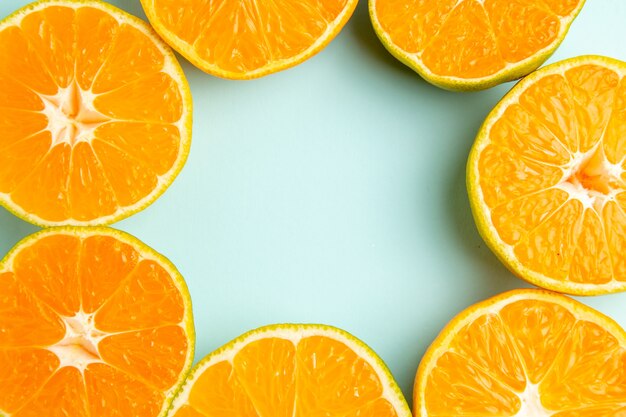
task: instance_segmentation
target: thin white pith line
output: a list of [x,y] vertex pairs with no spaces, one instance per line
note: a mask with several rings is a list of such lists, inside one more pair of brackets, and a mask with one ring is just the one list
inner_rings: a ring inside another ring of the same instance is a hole
[[[424,46],[421,50],[415,53],[406,53],[410,56],[413,56],[421,60],[421,56],[426,49],[437,39],[445,25],[446,25],[454,11],[463,4],[467,0],[457,0],[457,2],[441,20],[441,23],[437,31],[433,34],[428,42]],[[388,38],[389,42],[391,40],[390,36],[385,31],[385,34]]]
[[[561,140],[553,130],[538,117],[526,106],[522,102],[518,100],[517,103],[524,112],[536,123],[545,129],[551,136],[554,139],[565,149],[570,156],[570,158],[575,154],[577,150],[571,150],[567,144]],[[576,118],[575,113],[573,107],[570,112],[571,113],[570,117]],[[576,137],[578,136],[577,125],[578,124],[574,124]],[[573,98],[572,99],[572,104],[575,104]]]
[[13,142],[3,145],[5,146],[0,146],[0,151],[3,151],[12,147],[22,144],[22,142],[32,139],[39,135],[48,131],[47,128],[43,129],[28,135]]
[[214,21],[221,12],[224,7],[225,9],[227,2],[223,0],[212,13],[210,19],[205,23],[205,27],[200,31],[196,37],[195,41],[193,43],[189,43],[183,40],[179,37],[175,35],[180,41],[187,45],[192,49],[196,49],[199,42],[209,30],[213,30],[211,27]]

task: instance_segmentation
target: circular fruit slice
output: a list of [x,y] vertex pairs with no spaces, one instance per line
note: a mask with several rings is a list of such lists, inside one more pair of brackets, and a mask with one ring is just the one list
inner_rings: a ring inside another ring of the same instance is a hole
[[626,289],[626,137],[626,63],[592,55],[567,60],[547,67],[529,76],[512,89],[489,115],[479,133],[469,158],[467,179],[471,204],[480,233],[495,253],[515,274],[539,286],[573,294],[587,295],[622,291]]
[[477,304],[461,313],[446,326],[427,351],[418,369],[414,391],[414,415],[418,417],[437,416],[510,417],[618,417],[626,411],[626,332],[614,321],[598,312],[565,296],[540,290],[515,290]]
[[118,416],[151,417],[163,416],[189,369],[193,360],[194,337],[191,303],[183,278],[169,261],[133,237],[115,230],[103,228],[62,228],[46,230],[31,236],[19,243],[0,264],[0,415],[15,417],[44,416],[101,417]]
[[141,0],[145,12],[156,31],[175,49],[200,69],[210,74],[229,79],[249,79],[264,76],[299,64],[320,51],[337,35],[353,13],[358,0],[281,0],[221,1],[187,0],[183,8],[178,0]]
[[378,417],[411,417],[410,411],[399,389],[389,371],[373,351],[353,336],[338,329],[322,325],[298,325],[285,324],[264,327],[244,334],[203,359],[193,370],[173,403],[169,417],[301,417],[305,416]]
[[398,59],[417,72],[430,83],[446,89],[462,91],[483,89],[527,75],[538,67],[553,53],[563,40],[572,22],[583,6],[585,0],[373,0],[369,0],[370,16],[377,35],[388,50]]
[[183,166],[190,148],[192,107],[188,85],[172,52],[144,22],[100,1],[45,0],[23,8],[0,22],[0,180],[0,203],[25,220],[44,226],[68,224],[79,225],[109,224],[143,209],[165,191]]

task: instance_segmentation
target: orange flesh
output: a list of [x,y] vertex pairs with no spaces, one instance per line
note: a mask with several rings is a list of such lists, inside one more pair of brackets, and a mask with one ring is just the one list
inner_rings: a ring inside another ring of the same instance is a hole
[[114,215],[148,197],[155,189],[161,176],[169,173],[178,157],[181,137],[177,123],[181,120],[183,104],[179,85],[164,70],[165,58],[152,39],[131,24],[118,21],[109,13],[89,6],[75,7],[50,6],[44,9],[28,13],[17,25],[9,26],[0,31],[0,150],[0,195],[26,212],[45,222],[63,223],[71,221],[87,222]]
[[507,107],[488,132],[489,142],[480,155],[478,165],[482,195],[490,213],[492,223],[500,238],[524,267],[559,281],[592,284],[607,284],[626,280],[626,266],[623,255],[626,251],[626,174],[626,78],[609,69],[590,64],[572,68],[561,74],[546,75],[521,93],[518,100]]
[[343,343],[324,336],[311,336],[302,338],[296,345],[292,341],[275,337],[269,337],[248,343],[237,352],[232,361],[220,361],[206,368],[193,384],[187,402],[176,411],[174,417],[317,417],[327,416],[366,417],[393,417],[398,416],[391,404],[382,397],[383,387],[373,368]]
[[426,410],[431,417],[496,416],[501,417],[518,415],[573,417],[619,416],[624,411],[626,400],[626,346],[596,323],[575,317],[568,309],[556,303],[536,300],[522,300],[513,302],[497,309],[491,308],[458,331],[427,377],[424,394]]
[[18,251],[12,259],[13,271],[0,274],[0,391],[0,412],[18,416],[66,416],[64,409],[72,416],[156,416],[162,407],[166,391],[175,385],[185,364],[190,347],[185,329],[179,324],[183,321],[184,303],[169,274],[154,261],[143,258],[135,248],[110,236],[98,235],[83,238],[60,234],[45,237]]
[[230,73],[243,74],[291,59],[305,52],[315,44],[326,32],[348,5],[349,0],[310,0],[302,1],[280,0],[248,0],[233,2],[205,1],[195,0],[187,3],[183,10],[177,0],[148,0],[158,16],[159,23],[187,47],[192,49],[194,55],[199,59]]
[[415,56],[435,75],[465,78],[479,78],[491,75],[503,69],[508,65],[517,63],[554,44],[558,39],[564,19],[570,19],[583,0],[554,1],[549,0],[386,0],[375,0],[375,11],[378,21],[393,44],[408,54]]

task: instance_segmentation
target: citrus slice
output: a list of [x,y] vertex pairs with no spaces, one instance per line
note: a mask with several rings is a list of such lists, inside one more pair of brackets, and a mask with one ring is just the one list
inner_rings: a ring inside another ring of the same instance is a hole
[[0,203],[25,220],[44,226],[69,224],[78,225],[110,224],[143,209],[164,192],[181,169],[189,152],[191,133],[191,97],[186,80],[172,52],[145,23],[106,3],[88,0],[47,0],[24,7],[0,22],[0,180]]
[[0,415],[8,417],[61,416],[84,417],[155,417],[164,415],[174,394],[187,374],[193,359],[194,337],[191,303],[183,278],[169,261],[131,236],[115,230],[103,228],[58,228],[37,233],[20,242],[0,264]]
[[173,404],[169,417],[389,417],[411,417],[410,411],[399,389],[389,371],[377,355],[355,337],[338,329],[322,325],[297,325],[286,324],[268,326],[246,333],[208,356],[195,366]]
[[430,83],[446,89],[463,91],[484,89],[527,75],[541,65],[556,49],[564,39],[571,24],[583,6],[583,0],[371,0],[369,4],[371,20],[378,36],[386,48],[398,59],[417,72]]
[[427,351],[418,369],[414,390],[414,416],[419,417],[621,417],[626,411],[626,332],[614,321],[589,307],[562,295],[540,290],[515,290],[477,304],[462,312],[445,327]]
[[626,146],[626,64],[612,59],[594,56],[585,56],[571,59],[546,67],[529,76],[512,89],[489,115],[479,133],[469,157],[467,179],[471,205],[480,233],[497,256],[517,275],[536,285],[566,293],[585,295],[622,291],[626,289]]
[[340,31],[352,15],[358,0],[271,0],[222,1],[188,0],[182,6],[178,0],[141,0],[144,10],[154,28],[169,44],[197,67],[210,74],[229,79],[251,79],[286,69],[301,63],[323,49]]

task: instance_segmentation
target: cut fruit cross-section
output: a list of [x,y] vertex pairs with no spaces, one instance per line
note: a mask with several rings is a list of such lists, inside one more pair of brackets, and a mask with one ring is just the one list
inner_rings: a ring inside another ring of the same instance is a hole
[[445,327],[427,351],[418,369],[414,390],[414,416],[419,417],[462,417],[466,416],[495,417],[617,417],[626,414],[626,332],[614,321],[589,307],[562,295],[541,290],[515,290],[477,304],[462,312]]
[[179,0],[141,0],[147,16],[157,32],[174,48],[199,68],[208,73],[228,79],[249,79],[259,77],[297,65],[319,52],[338,34],[353,13],[358,0],[260,0],[224,1],[186,0],[182,6]]
[[583,56],[566,60],[546,67],[525,78],[507,94],[487,118],[477,137],[468,161],[467,178],[470,201],[479,231],[496,255],[517,275],[538,286],[566,293],[584,295],[599,294],[626,290],[626,147],[626,64],[616,60],[595,56]]
[[565,37],[571,24],[583,6],[585,0],[369,0],[371,19],[377,35],[392,54],[431,83],[446,89],[463,91],[483,89],[527,75],[541,65],[556,49]]
[[195,367],[174,402],[168,417],[410,417],[410,411],[398,387],[384,364],[367,346],[349,334],[332,327],[320,325],[274,325],[258,329],[241,336],[205,358]]
[[145,22],[103,2],[92,0],[44,0],[19,10],[0,22],[0,181],[0,203],[21,218],[42,226],[110,224],[143,209],[165,191],[182,168],[190,148],[192,105],[188,85],[174,55]]
[[37,233],[20,242],[0,264],[0,415],[14,417],[48,416],[97,417],[159,417],[164,415],[174,394],[186,375],[193,359],[194,333],[190,298],[182,277],[169,261],[131,236],[113,229],[99,228],[57,228]]

